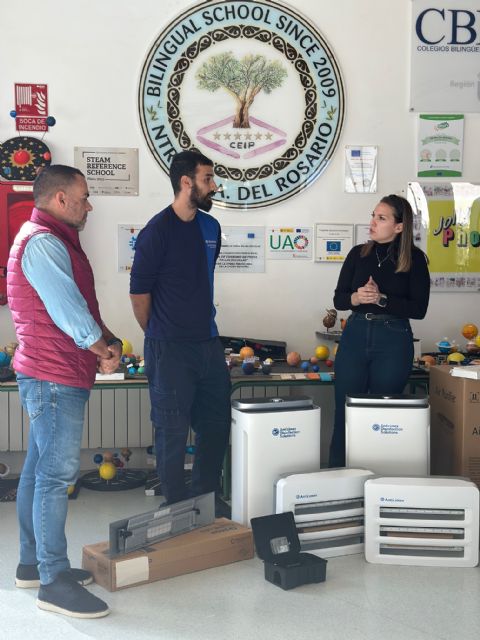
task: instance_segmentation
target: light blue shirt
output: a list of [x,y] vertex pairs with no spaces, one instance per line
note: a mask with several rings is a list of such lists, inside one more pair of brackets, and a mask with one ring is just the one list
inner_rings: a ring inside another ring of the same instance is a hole
[[57,327],[73,339],[79,348],[87,349],[102,337],[101,329],[89,311],[87,303],[74,280],[70,256],[63,242],[54,235],[47,233],[40,233],[32,237],[26,245],[22,258],[22,270],[27,280],[36,291],[45,306],[48,313]]

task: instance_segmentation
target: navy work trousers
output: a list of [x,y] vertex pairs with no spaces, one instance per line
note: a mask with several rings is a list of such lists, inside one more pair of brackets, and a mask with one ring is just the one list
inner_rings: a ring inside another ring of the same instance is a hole
[[[173,503],[188,497],[218,490],[223,461],[229,438],[231,421],[230,376],[226,365],[223,347],[218,337],[199,342],[178,342],[158,340],[145,337],[145,368],[148,379],[151,403],[151,419],[154,426],[157,470],[162,486],[162,492],[168,503]],[[195,434],[195,453],[190,491],[186,487],[184,477],[185,448],[190,426]]]
[[370,393],[374,395],[402,394],[411,372],[413,360],[413,337],[409,320],[392,317],[388,319],[366,319],[365,314],[353,313],[350,317],[343,332],[335,359],[335,411],[334,428],[330,448],[329,467],[345,467],[345,400],[348,395],[360,393]]

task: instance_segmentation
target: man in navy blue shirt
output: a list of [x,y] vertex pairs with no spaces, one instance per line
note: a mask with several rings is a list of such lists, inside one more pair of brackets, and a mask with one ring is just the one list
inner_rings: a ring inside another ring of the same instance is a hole
[[[144,355],[151,400],[151,417],[155,430],[157,470],[167,502],[173,503],[191,496],[218,490],[222,465],[230,430],[230,379],[216,325],[213,298],[214,269],[221,245],[220,225],[208,212],[212,206],[212,197],[216,191],[212,161],[196,151],[183,151],[172,158],[170,177],[174,193],[174,202],[151,219],[138,236],[131,274],[130,296],[135,317],[145,333]],[[185,447],[190,426],[195,434],[195,456],[190,490],[185,486],[184,475]]]

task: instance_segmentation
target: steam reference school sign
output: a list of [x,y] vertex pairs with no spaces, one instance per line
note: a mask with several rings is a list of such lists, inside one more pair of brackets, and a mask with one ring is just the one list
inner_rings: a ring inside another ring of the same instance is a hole
[[412,0],[411,92],[410,105],[411,110],[445,113],[480,112],[480,0],[446,0],[439,2],[428,0]]
[[98,148],[74,147],[74,154],[75,166],[85,175],[90,195],[111,195],[124,196],[129,195],[138,196],[138,148]]
[[164,29],[151,48],[144,63],[139,86],[139,109],[142,128],[149,147],[155,159],[167,174],[174,153],[195,147],[215,162],[216,179],[224,189],[215,196],[215,204],[222,207],[241,209],[261,207],[283,201],[308,187],[325,169],[337,145],[344,119],[344,91],[339,69],[331,48],[313,24],[291,8],[275,2],[234,1],[203,2],[187,10]]

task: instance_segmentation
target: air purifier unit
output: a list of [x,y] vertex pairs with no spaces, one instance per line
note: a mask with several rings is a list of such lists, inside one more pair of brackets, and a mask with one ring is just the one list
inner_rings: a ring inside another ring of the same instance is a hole
[[430,566],[473,567],[478,564],[479,554],[479,491],[475,484],[466,479],[437,477],[419,478],[395,477],[381,477],[367,480],[365,484],[365,556],[367,561],[373,563]]
[[307,472],[320,470],[320,408],[314,405],[312,398],[300,397],[248,398],[232,401],[232,426],[231,439],[232,461],[232,520],[249,527],[251,518],[275,513],[274,498],[274,484],[281,474],[289,472]]
[[371,471],[360,469],[332,469],[310,473],[286,475],[276,482],[276,513],[293,512],[302,552],[307,552],[324,557],[330,557],[364,552],[364,482],[374,475]]
[[346,466],[353,468],[368,468],[378,475],[424,476],[429,474],[430,428],[430,411],[427,398],[409,395],[375,396],[364,394],[346,397]]

